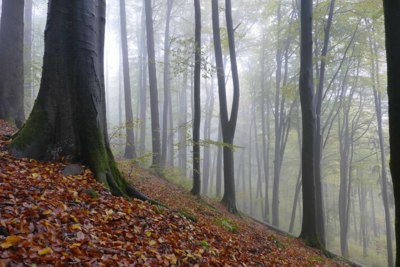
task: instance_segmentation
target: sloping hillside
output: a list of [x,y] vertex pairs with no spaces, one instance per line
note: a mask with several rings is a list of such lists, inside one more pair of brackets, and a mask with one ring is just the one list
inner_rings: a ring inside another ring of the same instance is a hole
[[[135,167],[131,173],[132,179],[136,186],[151,197],[165,204],[167,208],[135,200],[129,201],[121,197],[112,196],[101,184],[97,183],[89,169],[78,175],[63,175],[66,164],[50,162],[39,162],[29,159],[15,159],[5,151],[0,151],[0,266],[186,266],[344,266],[344,263],[325,258],[320,252],[307,247],[299,240],[282,236],[248,219],[234,216],[226,212],[220,205],[209,200],[205,201],[197,199],[178,187],[150,174],[145,170]],[[0,122],[0,147],[4,147],[8,142],[4,136],[12,133],[13,129],[4,122]]]

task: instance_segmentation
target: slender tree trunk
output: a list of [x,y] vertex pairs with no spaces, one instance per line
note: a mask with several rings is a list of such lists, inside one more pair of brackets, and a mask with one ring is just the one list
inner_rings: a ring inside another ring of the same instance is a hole
[[193,134],[193,187],[191,191],[193,195],[199,195],[201,190],[200,173],[200,146],[199,142],[200,136],[201,106],[200,92],[201,56],[201,15],[200,0],[194,0],[195,12],[195,19],[196,23],[195,28],[195,59],[194,82],[194,111]]
[[212,0],[212,18],[215,55],[218,81],[220,109],[220,114],[223,140],[225,144],[223,149],[224,167],[224,195],[221,202],[228,210],[230,212],[237,213],[236,202],[234,171],[234,158],[232,145],[236,128],[239,103],[239,81],[237,68],[234,35],[231,10],[231,0],[225,0],[225,13],[227,28],[229,48],[231,63],[232,75],[234,92],[231,112],[231,116],[229,118],[228,113],[225,83],[225,76],[222,56],[222,52],[220,36],[218,0]]
[[[267,89],[265,85],[265,47],[262,48],[261,71],[260,75],[261,79],[261,84],[262,94],[260,106],[261,106],[261,112],[262,134],[263,161],[264,168],[265,190],[265,199],[263,217],[264,221],[270,222],[269,194],[269,155],[270,139],[269,116],[269,100],[267,94]],[[264,107],[267,106],[267,108]]]
[[122,57],[123,65],[124,89],[125,108],[126,126],[126,143],[124,156],[128,159],[132,159],[136,157],[135,141],[134,137],[133,122],[132,99],[131,92],[130,80],[129,67],[128,44],[127,38],[126,17],[126,9],[125,0],[120,0],[120,14],[121,36]]
[[[388,265],[389,267],[394,266],[392,240],[391,219],[389,207],[388,193],[387,184],[386,159],[385,150],[382,121],[381,93],[376,90],[380,87],[379,74],[379,64],[374,57],[373,65],[371,69],[373,84],[373,88],[375,108],[377,121],[378,132],[380,153],[381,169],[381,178],[382,198],[384,206],[385,218],[387,249]],[[374,44],[371,39],[371,52],[378,53],[377,48],[375,42]]]
[[[274,120],[275,124],[275,136],[274,159],[274,170],[272,200],[272,224],[279,227],[279,202],[280,168],[281,164],[279,155],[281,150],[281,127],[280,123],[282,114],[280,112],[280,97],[282,70],[282,53],[281,42],[278,42],[278,46],[276,54],[276,80],[275,103],[275,116]],[[279,2],[277,8],[278,37],[278,41],[280,37],[281,13],[281,3]]]
[[168,118],[170,110],[170,106],[169,105],[171,101],[170,82],[170,44],[169,40],[170,36],[170,29],[171,13],[173,4],[173,0],[167,0],[166,22],[164,38],[164,98],[163,114],[162,133],[162,143],[161,160],[161,164],[164,168],[166,166],[167,156],[167,150],[168,128]]
[[28,101],[27,107],[29,112],[31,111],[34,101],[34,89],[33,85],[32,66],[32,38],[33,8],[33,0],[25,0],[24,26],[24,56],[23,54],[24,59],[25,93],[25,97]]
[[24,109],[24,61],[23,57],[24,51],[24,0],[4,0],[2,3],[2,12],[0,28],[0,119],[6,120],[20,128],[21,128],[25,120]]
[[147,39],[148,61],[149,76],[150,94],[150,104],[151,118],[152,140],[152,166],[159,169],[161,161],[160,155],[161,157],[160,129],[159,116],[158,97],[156,63],[156,59],[154,45],[154,33],[153,26],[152,9],[152,5],[151,1],[144,0],[145,4],[146,18]]
[[145,3],[143,2],[142,12],[141,17],[141,27],[140,42],[139,65],[139,87],[140,103],[140,137],[139,152],[141,156],[144,156],[146,149],[146,136],[147,114],[147,73],[146,68],[147,70],[146,61],[146,19],[145,6],[144,8]]
[[216,179],[216,193],[217,197],[220,197],[221,196],[222,186],[222,151],[223,149],[221,145],[222,141],[222,130],[221,125],[219,122],[218,129],[218,144],[217,152]]
[[324,27],[324,41],[322,50],[321,55],[321,62],[319,72],[319,81],[318,83],[315,101],[316,116],[315,151],[315,177],[317,194],[316,194],[318,229],[319,238],[322,245],[324,246],[326,245],[325,236],[325,227],[323,199],[322,184],[322,178],[321,167],[322,155],[323,141],[321,125],[321,110],[323,98],[324,84],[325,73],[326,63],[326,57],[328,52],[328,48],[330,36],[330,31],[332,23],[333,17],[333,13],[335,4],[335,0],[331,0],[328,17],[326,23]]
[[301,102],[303,134],[302,151],[302,182],[303,204],[303,217],[302,228],[300,236],[308,245],[320,248],[321,244],[318,237],[317,222],[316,191],[315,182],[314,167],[315,117],[313,102],[312,51],[312,0],[301,0],[301,38],[300,53],[301,57],[300,74],[300,98]]

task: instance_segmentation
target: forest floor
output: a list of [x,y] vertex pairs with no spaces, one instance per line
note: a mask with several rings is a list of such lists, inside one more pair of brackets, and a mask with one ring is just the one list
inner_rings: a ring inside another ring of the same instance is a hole
[[40,162],[29,159],[15,159],[6,152],[1,150],[8,142],[4,136],[12,134],[15,130],[0,120],[0,267],[5,266],[349,266],[344,262],[327,258],[319,251],[305,246],[301,240],[280,234],[248,218],[229,214],[217,201],[195,198],[183,189],[164,180],[139,167],[125,164],[121,165],[122,170],[140,190],[152,198],[164,204],[167,208],[136,200],[129,201],[121,197],[112,196],[104,187],[95,180],[91,172],[87,168],[82,175],[64,176],[62,172],[66,165],[62,163],[50,162]]

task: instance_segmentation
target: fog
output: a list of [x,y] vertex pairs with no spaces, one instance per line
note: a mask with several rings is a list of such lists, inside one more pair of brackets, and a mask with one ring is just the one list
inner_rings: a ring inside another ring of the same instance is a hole
[[[369,266],[387,266],[387,234],[391,235],[394,250],[394,207],[393,192],[388,164],[389,160],[385,54],[382,6],[380,0],[352,1],[337,0],[334,9],[329,42],[326,56],[322,56],[326,25],[331,1],[314,2],[314,84],[316,91],[320,80],[321,61],[326,63],[321,110],[322,147],[321,172],[326,240],[328,250]],[[240,87],[240,100],[237,126],[234,141],[235,182],[237,206],[241,212],[295,235],[300,233],[302,220],[301,173],[301,119],[299,92],[300,49],[299,44],[300,15],[297,1],[285,0],[235,0],[232,7]],[[161,128],[168,129],[165,176],[190,190],[192,181],[192,151],[194,40],[194,10],[192,0],[173,0],[170,24],[170,34],[165,41],[167,0],[155,0],[153,4],[154,33]],[[202,1],[202,56],[200,145],[201,149],[201,191],[204,196],[220,199],[222,192],[217,192],[217,180],[222,181],[222,141],[220,132],[219,101],[211,19],[211,1]],[[128,47],[134,139],[137,156],[133,161],[145,167],[150,166],[152,149],[149,92],[143,102],[143,88],[148,92],[147,71],[147,53],[142,44],[144,21],[142,1],[126,0]],[[120,14],[119,1],[107,1],[105,49],[105,78],[108,127],[114,155],[123,159],[126,142],[126,123],[123,72],[122,67]],[[32,36],[32,64],[24,67],[32,70],[32,77],[25,77],[26,87],[25,109],[28,116],[40,85],[47,3],[43,0],[35,0],[33,5]],[[223,4],[220,0],[221,37],[228,99],[228,110],[231,110],[233,87]],[[170,107],[168,111],[167,125],[162,125],[164,109],[164,52],[169,52]],[[387,193],[390,216],[389,230],[386,225],[384,199]],[[382,140],[379,135],[379,122],[382,123]],[[170,51],[164,50],[166,40]],[[143,109],[147,115],[143,121]]]

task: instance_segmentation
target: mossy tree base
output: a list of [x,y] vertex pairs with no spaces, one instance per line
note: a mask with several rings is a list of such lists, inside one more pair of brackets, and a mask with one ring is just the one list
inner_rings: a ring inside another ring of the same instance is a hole
[[[105,2],[101,0],[95,1],[57,1],[50,4],[46,30],[44,64],[41,84],[39,94],[29,118],[24,127],[16,134],[9,148],[11,153],[17,157],[28,157],[40,160],[59,160],[82,163],[88,166],[93,172],[97,180],[105,185],[115,195],[132,197],[144,200],[150,200],[140,193],[123,178],[117,167],[109,145],[106,122],[103,58],[105,11]],[[94,14],[90,18],[85,14]]]

